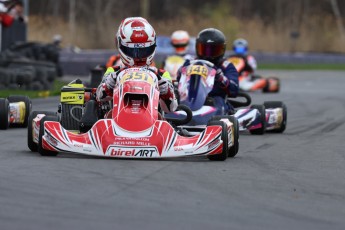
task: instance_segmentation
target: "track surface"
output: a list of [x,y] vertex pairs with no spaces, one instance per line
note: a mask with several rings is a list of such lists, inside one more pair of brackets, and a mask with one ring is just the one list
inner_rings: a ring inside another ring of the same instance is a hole
[[[62,154],[55,158],[42,157],[35,153],[30,152],[26,146],[27,132],[22,129],[12,129],[0,132],[0,229],[180,229],[345,229],[345,90],[345,72],[330,72],[276,71],[282,82],[282,91],[278,94],[252,93],[254,103],[261,103],[266,100],[283,100],[288,106],[288,121],[287,130],[282,134],[266,134],[262,136],[255,136],[244,134],[240,136],[240,150],[237,156],[224,162],[211,162],[205,159],[190,159],[156,161],[142,160],[122,160],[104,159]],[[59,99],[34,100],[33,109],[38,110],[46,109],[55,110]]]

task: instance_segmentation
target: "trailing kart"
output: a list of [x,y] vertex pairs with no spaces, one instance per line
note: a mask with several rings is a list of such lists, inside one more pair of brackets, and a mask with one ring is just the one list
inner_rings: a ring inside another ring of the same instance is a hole
[[6,98],[0,98],[0,129],[5,130],[11,126],[14,127],[27,127],[28,125],[28,117],[31,111],[32,105],[32,103],[28,96],[13,95]]
[[[190,107],[193,113],[193,117],[189,124],[192,125],[205,125],[210,121],[217,119],[228,117],[231,117],[226,110],[227,105],[219,106],[214,99],[208,96],[212,89],[213,88],[216,71],[213,64],[204,60],[193,60],[190,65],[181,69],[181,76],[178,85],[175,84],[179,97],[179,103]],[[238,109],[233,113],[233,117],[237,120],[239,125],[238,130],[240,131],[249,130],[251,134],[264,134],[265,130],[270,131],[282,132],[285,130],[287,113],[285,104],[281,102],[266,102],[262,105],[252,105],[250,107],[242,109]],[[245,92],[240,92],[238,96],[239,100],[227,99],[227,103],[231,104],[235,108],[251,105],[251,97]],[[167,117],[176,117],[181,118],[185,116],[180,112],[176,112],[165,115]]]
[[184,64],[185,60],[186,59],[181,56],[177,55],[171,55],[166,58],[164,62],[164,69],[169,72],[172,79],[172,80],[176,80],[176,76],[179,68]]
[[182,125],[189,122],[192,116],[191,112],[185,105],[178,106],[188,114],[184,119],[159,119],[159,96],[157,76],[151,71],[141,68],[130,68],[121,72],[118,78],[118,85],[114,89],[110,112],[106,119],[100,119],[103,106],[110,106],[97,102],[91,98],[89,101],[85,96],[85,92],[93,94],[96,89],[87,89],[75,82],[62,89],[60,111],[60,116],[49,114],[43,111],[32,113],[31,122],[28,128],[28,146],[31,151],[37,151],[44,156],[55,156],[60,152],[66,152],[97,156],[123,158],[162,158],[205,155],[211,160],[225,160],[229,155],[234,156],[237,152],[236,146],[237,140],[234,136],[236,126],[228,120],[221,119],[210,122],[207,126],[199,129],[184,127]]
[[254,74],[244,70],[245,66],[245,62],[244,58],[235,56],[228,57],[228,61],[232,63],[240,74],[239,79],[239,86],[242,91],[255,91],[262,90],[262,92],[267,93],[275,93],[279,92],[280,88],[280,79],[276,77],[265,77],[257,75],[254,75]]

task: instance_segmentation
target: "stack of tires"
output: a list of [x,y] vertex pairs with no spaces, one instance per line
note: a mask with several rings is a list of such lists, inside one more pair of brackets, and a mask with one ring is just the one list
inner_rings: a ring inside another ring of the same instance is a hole
[[0,53],[0,89],[12,89],[35,90],[48,90],[52,89],[55,78],[62,75],[59,63],[59,48],[51,44],[46,45],[37,43],[23,43],[12,46],[10,49]]

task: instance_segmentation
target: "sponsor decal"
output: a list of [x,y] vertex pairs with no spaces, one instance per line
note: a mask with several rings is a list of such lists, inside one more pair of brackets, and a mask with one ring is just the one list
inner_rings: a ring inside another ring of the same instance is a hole
[[113,156],[132,157],[150,157],[157,156],[157,149],[154,147],[136,147],[116,146],[110,146],[107,152],[108,152],[108,155]]
[[75,143],[74,142],[73,146],[76,147],[82,148],[83,146],[83,144]]
[[183,151],[183,148],[181,147],[174,147],[174,151]]
[[134,43],[134,48],[145,48],[145,43],[136,43],[135,45]]
[[208,145],[208,150],[211,150],[215,148],[219,145],[220,141],[221,140],[217,139],[215,140]]
[[59,144],[58,143],[56,139],[49,133],[46,133],[45,138],[46,136],[46,141],[51,145],[55,147]]
[[62,99],[65,100],[73,100],[77,97],[73,96],[63,96]]

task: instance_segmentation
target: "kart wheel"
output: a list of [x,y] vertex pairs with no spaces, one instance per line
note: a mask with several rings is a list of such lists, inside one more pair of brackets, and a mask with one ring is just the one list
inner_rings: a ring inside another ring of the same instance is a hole
[[28,119],[28,127],[27,132],[28,130],[27,136],[27,140],[28,148],[33,152],[37,152],[38,150],[38,144],[33,141],[33,119],[39,114],[44,114],[52,116],[56,116],[56,114],[55,112],[39,111],[32,111],[29,116]]
[[263,92],[266,93],[278,93],[280,89],[280,79],[276,77],[270,77],[266,79],[266,85],[263,89]]
[[0,128],[1,130],[5,130],[9,127],[10,113],[9,101],[7,99],[1,98],[0,99]]
[[229,116],[229,121],[233,123],[234,130],[233,137],[234,135],[233,139],[234,141],[233,146],[230,147],[228,153],[228,157],[233,157],[238,153],[239,147],[239,140],[238,142],[239,136],[239,124],[237,118],[236,118],[233,116]]
[[265,106],[263,105],[253,105],[249,107],[252,109],[256,109],[258,110],[260,114],[260,118],[261,128],[252,130],[250,130],[250,133],[254,135],[263,135],[265,132],[266,127],[265,110]]
[[228,119],[233,125],[234,129],[234,133],[233,134],[234,138],[234,142],[233,146],[230,147],[228,151],[228,157],[233,157],[238,153],[239,147],[239,141],[238,143],[239,135],[239,124],[237,118],[233,117],[235,116],[223,115],[216,115],[218,116],[213,116],[210,121],[218,121],[224,118]]
[[17,124],[18,127],[27,127],[28,125],[28,118],[32,108],[32,103],[29,97],[25,96],[17,95],[12,95],[14,96],[10,96],[7,98],[10,103],[20,102],[24,102],[25,104],[25,114],[24,123],[22,124]]
[[283,112],[283,117],[282,122],[280,128],[271,131],[269,132],[283,133],[285,131],[287,122],[287,108],[285,104],[283,102],[279,101],[267,101],[263,103],[266,109],[282,108]]
[[222,153],[220,154],[212,155],[208,156],[208,159],[212,161],[225,161],[228,155],[228,137],[227,128],[225,123],[221,121],[209,121],[208,125],[206,126],[221,126],[222,128],[221,138],[223,142],[223,144]]
[[39,136],[38,151],[42,156],[57,156],[58,152],[47,150],[42,147],[42,138],[44,134],[44,125],[45,121],[58,121],[58,120],[57,116],[44,116],[40,122]]

